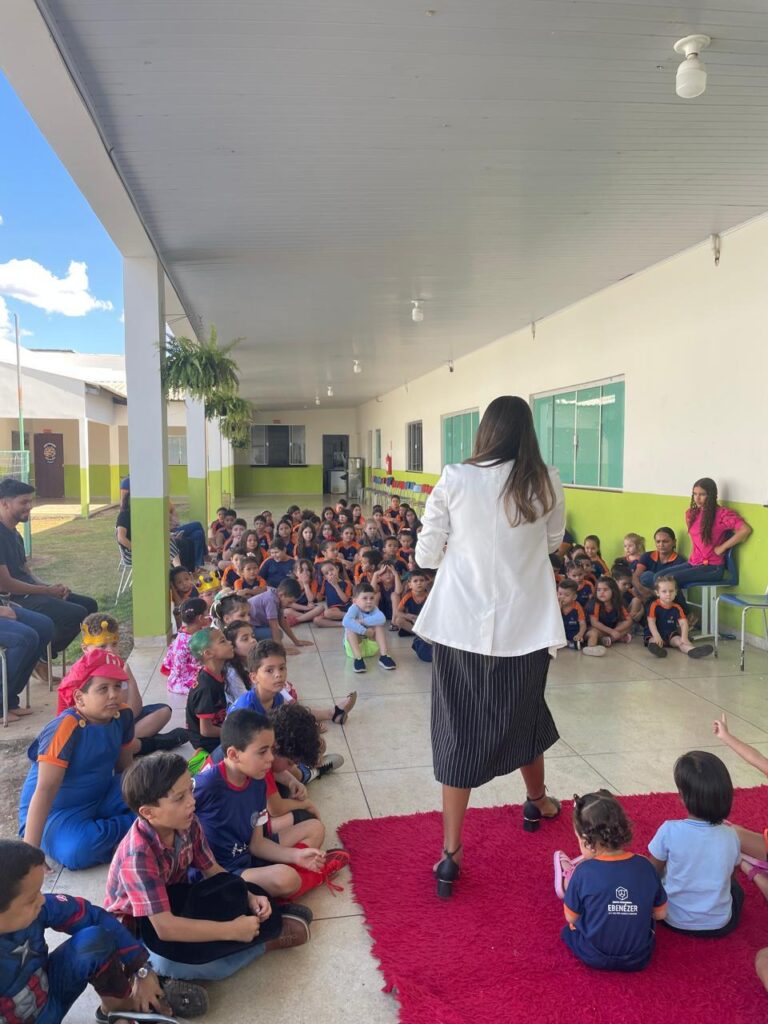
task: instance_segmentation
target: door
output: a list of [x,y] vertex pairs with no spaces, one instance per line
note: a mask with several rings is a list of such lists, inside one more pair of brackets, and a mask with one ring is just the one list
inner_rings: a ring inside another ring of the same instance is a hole
[[349,435],[327,435],[323,434],[323,493],[346,493],[346,484],[347,460],[349,448]]
[[55,433],[35,433],[34,438],[34,459],[35,485],[38,497],[62,500],[65,495],[64,482],[63,435]]

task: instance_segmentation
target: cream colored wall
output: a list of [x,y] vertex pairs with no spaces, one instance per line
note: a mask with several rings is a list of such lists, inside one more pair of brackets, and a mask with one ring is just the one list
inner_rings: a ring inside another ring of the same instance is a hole
[[[89,461],[91,465],[109,465],[110,461],[109,452],[109,426],[91,421],[89,423]],[[79,457],[76,461],[79,463]]]
[[[348,434],[350,439],[350,455],[360,455],[357,416],[357,410],[353,408],[330,409],[314,408],[312,409],[268,411],[254,414],[253,424],[273,424],[277,422],[286,425],[304,425],[306,429],[306,460],[309,465],[322,465],[322,434]],[[250,450],[236,451],[236,464],[250,464]]]
[[419,418],[423,420],[424,472],[441,472],[441,415],[478,407],[481,414],[493,397],[507,392],[524,396],[619,375],[626,379],[624,491],[685,495],[696,476],[714,476],[725,499],[762,503],[768,499],[768,447],[764,442],[768,355],[765,330],[768,323],[768,219],[762,217],[723,236],[720,266],[715,268],[709,240],[536,324],[535,340],[529,327],[505,337],[456,362],[453,375],[444,367],[383,396],[360,407],[358,421],[364,447],[369,429],[382,428],[382,457],[390,450],[395,468],[406,469],[405,422]]

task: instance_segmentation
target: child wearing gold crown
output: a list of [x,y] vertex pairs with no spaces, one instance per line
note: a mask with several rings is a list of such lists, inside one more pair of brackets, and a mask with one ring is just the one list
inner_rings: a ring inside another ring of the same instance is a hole
[[73,664],[59,686],[57,714],[74,706],[74,695],[81,685],[88,670],[88,654],[96,649],[104,650],[114,657],[126,674],[123,691],[123,701],[134,714],[134,734],[139,743],[138,755],[148,754],[158,750],[174,749],[189,740],[185,729],[178,728],[164,734],[159,732],[169,721],[172,713],[169,705],[161,703],[144,705],[134,676],[130,668],[119,654],[119,624],[113,616],[100,612],[96,612],[87,616],[81,625],[83,657]]
[[194,583],[198,596],[205,600],[209,608],[213,602],[216,595],[221,589],[222,585],[221,578],[221,574],[216,570],[196,574]]

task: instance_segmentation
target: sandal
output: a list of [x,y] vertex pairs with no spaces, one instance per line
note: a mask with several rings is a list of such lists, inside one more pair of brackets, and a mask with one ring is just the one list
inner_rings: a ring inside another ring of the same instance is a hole
[[442,899],[447,899],[451,897],[453,884],[459,878],[461,867],[453,858],[462,850],[462,843],[453,851],[443,850],[443,859],[432,869],[437,881],[437,896]]
[[349,715],[356,703],[357,697],[357,691],[353,691],[348,695],[346,708],[342,709],[338,705],[334,705],[334,710],[331,721],[335,724],[345,725]]
[[[557,799],[547,795],[546,786],[544,792],[537,798],[532,798],[527,795],[525,803],[523,805],[523,827],[525,831],[533,832],[538,830],[542,819],[551,820],[558,817],[561,811],[561,804]],[[555,807],[555,812],[548,814],[543,814],[537,804],[546,797],[547,797]]]
[[768,874],[768,861],[762,860],[743,854],[741,856],[740,868],[744,863],[750,865],[749,870],[744,871],[743,866],[742,870],[749,881],[753,881],[757,875],[764,874]]
[[570,879],[576,867],[584,859],[582,855],[572,860],[561,849],[554,852],[554,867],[555,875],[554,886],[556,894],[561,900],[564,899],[565,890]]

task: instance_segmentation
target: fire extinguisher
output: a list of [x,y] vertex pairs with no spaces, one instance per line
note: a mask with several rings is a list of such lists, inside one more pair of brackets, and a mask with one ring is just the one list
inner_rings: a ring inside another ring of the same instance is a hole
[[392,476],[392,457],[390,453],[385,456],[385,466],[386,472],[388,476]]

